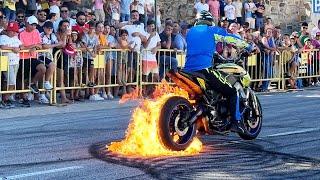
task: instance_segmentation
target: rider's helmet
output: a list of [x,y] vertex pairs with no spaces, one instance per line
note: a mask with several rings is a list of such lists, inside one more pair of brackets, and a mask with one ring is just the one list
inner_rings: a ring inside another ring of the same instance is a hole
[[207,11],[204,10],[202,11],[201,12],[197,14],[195,23],[195,27],[197,25],[205,25],[212,26],[216,25],[214,23],[214,19],[211,13]]

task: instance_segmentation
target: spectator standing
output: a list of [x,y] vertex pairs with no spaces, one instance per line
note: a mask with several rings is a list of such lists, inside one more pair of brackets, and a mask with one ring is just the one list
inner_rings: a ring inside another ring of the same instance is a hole
[[260,31],[264,25],[264,17],[265,9],[264,0],[260,0],[256,5],[257,10],[256,11],[255,13],[256,17],[256,29]]
[[173,34],[175,38],[174,39],[174,47],[176,47],[178,51],[179,50],[185,51],[186,49],[186,45],[187,47],[186,41],[181,33],[181,28],[178,22],[174,22],[173,25]]
[[79,9],[78,7],[81,5],[81,0],[62,0],[63,4],[62,2],[62,5],[65,6],[71,11]]
[[220,19],[220,4],[218,0],[208,0],[209,11],[213,16],[215,19],[215,24],[218,24],[218,22]]
[[121,22],[125,21],[129,21],[130,17],[130,5],[132,0],[121,0],[120,5],[120,18]]
[[[23,50],[22,42],[18,39],[19,27],[18,23],[16,22],[9,22],[9,23],[6,30],[8,34],[4,35],[0,35],[0,45],[1,49],[6,50],[12,50],[13,52],[6,54],[4,54],[8,56],[9,64],[9,71],[4,73],[8,87],[7,91],[14,90],[15,90],[16,84],[17,75],[19,67],[19,52],[22,48]],[[10,94],[4,94],[3,97],[2,105],[7,108],[13,108],[14,106],[9,98]]]
[[247,22],[251,25],[250,26],[249,25],[250,29],[255,29],[255,23],[254,14],[257,9],[255,5],[252,1],[253,0],[249,0],[244,4],[245,14],[245,22]]
[[281,36],[281,30],[280,26],[276,26],[273,31],[273,35],[276,47],[279,48],[277,47],[281,47],[283,46],[283,42]]
[[49,11],[51,13],[55,13],[58,19],[59,17],[60,19],[60,9],[59,7],[61,6],[61,2],[56,0],[50,0],[49,2],[50,6]]
[[220,11],[220,18],[225,16],[225,14],[224,9],[226,5],[226,1],[224,0],[219,0],[219,5],[220,5],[219,9],[220,7],[219,13]]
[[240,24],[241,25],[243,24],[242,15],[243,5],[242,0],[234,0],[236,1],[232,2],[232,4],[235,8],[236,12],[235,15],[236,13],[236,22]]
[[312,29],[311,32],[311,37],[314,38],[316,37],[316,33],[320,32],[320,20],[319,18],[317,26]]
[[83,34],[88,32],[89,28],[89,24],[86,23],[86,20],[85,13],[81,11],[79,11],[76,16],[77,17],[76,22],[76,23],[73,27],[72,25],[72,29],[77,31],[78,33],[79,31],[79,35],[82,39]]
[[27,0],[20,0],[16,1],[16,5],[15,3],[16,7],[16,10],[23,10],[25,13],[27,6]]
[[[161,40],[158,33],[156,32],[155,27],[155,23],[152,19],[147,22],[147,36],[146,34],[147,41],[142,44],[144,48],[142,52],[142,67],[143,81],[146,82],[148,81],[148,77],[151,73],[151,82],[158,82],[159,80],[159,70],[157,62],[156,55],[157,51],[161,48]],[[151,87],[147,87],[148,88],[143,90],[147,93],[148,96],[151,91]],[[148,92],[146,92],[146,91],[150,91]]]
[[[268,79],[272,78],[273,74],[272,68],[273,66],[273,62],[276,50],[277,50],[275,44],[273,36],[273,29],[267,29],[266,32],[265,36],[262,39],[262,43],[264,44],[265,48],[265,52],[263,60],[264,60],[263,65],[263,70],[264,74],[263,79]],[[264,91],[268,91],[268,88],[270,84],[270,80],[266,80],[262,82],[261,90]]]
[[225,16],[229,22],[229,23],[233,23],[236,22],[236,9],[232,4],[232,0],[227,0],[227,4],[224,9],[225,15]]
[[8,23],[5,16],[1,10],[0,13],[0,35],[4,33],[3,32],[7,27],[7,23]]
[[[89,27],[89,31],[82,36],[82,41],[84,44],[86,48],[86,50],[84,54],[84,71],[86,75],[87,73],[87,78],[85,79],[89,80],[88,86],[90,87],[94,87],[96,85],[97,71],[94,67],[94,60],[93,60],[96,56],[97,50],[99,43],[98,37],[97,36],[95,32],[96,24],[92,21],[88,23]],[[98,89],[91,88],[90,91],[90,95],[89,99],[94,101],[103,100],[105,100],[97,93]]]
[[40,10],[37,12],[37,16],[38,22],[37,29],[40,33],[44,32],[43,26],[45,23],[47,19],[47,14],[44,10]]
[[267,18],[264,26],[264,32],[268,29],[274,29],[274,24],[273,26],[272,19],[271,18]]
[[70,12],[67,6],[61,6],[60,11],[61,17],[58,18],[54,23],[54,32],[58,32],[58,27],[61,21],[64,20],[68,21],[69,22],[71,27],[75,25],[76,25],[76,20],[75,20],[71,18],[70,19],[70,14],[69,14]]
[[4,13],[8,22],[13,21],[15,21],[16,17],[16,7],[15,5],[17,1],[18,3],[18,0],[5,0],[3,1]]
[[18,23],[19,27],[19,32],[22,32],[25,28],[26,24],[25,26],[26,22],[25,24],[25,14],[23,10],[18,10],[16,16],[16,22]]
[[95,17],[96,15],[96,21],[99,22],[104,22],[105,20],[105,14],[104,9],[103,7],[106,2],[106,0],[92,0],[93,5],[94,4],[93,8],[94,6]]
[[209,6],[206,2],[206,0],[200,0],[199,2],[195,3],[194,7],[194,11],[197,15],[198,14],[202,11],[209,11]]
[[36,0],[29,0],[27,1],[26,10],[26,15],[29,16],[35,15],[37,10],[37,4]]
[[[177,69],[178,62],[175,55],[175,52],[160,52],[159,69],[159,73],[160,79],[163,79],[165,76],[166,69],[173,69],[175,72]],[[171,23],[167,23],[163,32],[159,35],[161,40],[161,48],[164,49],[171,50],[169,49],[174,50],[174,42],[173,42],[175,37],[172,33],[173,29],[173,25]]]
[[301,24],[301,31],[298,33],[300,41],[303,47],[305,44],[305,39],[309,38],[308,27],[308,23],[304,22]]
[[312,44],[314,48],[320,50],[320,31],[316,33],[315,38],[312,39]]
[[145,9],[144,2],[141,0],[133,0],[133,1],[130,5],[130,12],[134,11],[132,10],[138,11],[139,15],[139,20],[140,22],[144,22],[144,17]]
[[118,0],[111,0],[109,4],[109,8],[111,13],[111,25],[117,25],[119,23],[120,19],[120,4]]

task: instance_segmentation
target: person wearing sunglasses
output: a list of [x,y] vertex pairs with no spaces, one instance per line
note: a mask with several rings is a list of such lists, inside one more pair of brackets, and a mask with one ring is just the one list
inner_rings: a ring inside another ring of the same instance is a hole
[[37,16],[38,22],[37,28],[39,32],[40,33],[44,32],[43,26],[45,23],[47,19],[47,12],[46,14],[45,10],[40,10],[37,12]]
[[300,41],[303,47],[305,44],[305,39],[309,38],[310,34],[309,36],[308,28],[308,24],[307,22],[303,22],[301,25],[301,30],[298,34],[300,39]]
[[25,29],[26,25],[25,20],[25,12],[26,11],[22,10],[19,9],[16,13],[16,22],[18,23],[19,27],[19,32],[21,32]]

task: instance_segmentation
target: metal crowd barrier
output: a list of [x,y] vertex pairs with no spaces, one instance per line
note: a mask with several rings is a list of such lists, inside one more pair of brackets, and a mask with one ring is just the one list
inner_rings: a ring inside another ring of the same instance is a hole
[[[134,88],[138,88],[139,80],[139,64],[140,62],[139,53],[121,49],[101,49],[94,58],[88,53],[78,49],[76,55],[68,55],[61,50],[56,52],[54,56],[57,64],[58,70],[55,76],[59,83],[55,80],[54,92],[55,96],[59,90],[64,95],[66,90],[71,90],[71,94],[76,90],[81,90],[88,89],[90,94],[96,94],[100,92],[105,92],[112,91],[111,88],[115,88],[118,91],[121,86],[123,91],[126,89],[133,90]],[[58,102],[56,96],[54,98],[54,103]]]
[[[31,62],[35,59],[41,60],[45,64],[50,61],[48,59],[53,61],[52,50],[37,50],[34,52],[37,58],[30,58],[22,59],[20,57],[31,53],[29,50],[23,50],[19,51],[18,55],[20,56],[19,63],[14,65],[10,65],[12,61],[10,57],[9,53],[13,53],[13,51],[7,50],[0,50],[0,95],[10,95],[22,94],[31,92],[30,87],[31,82],[33,77],[32,74]],[[52,104],[53,97],[53,93],[49,90],[44,89],[43,84],[45,80],[45,75],[44,73],[42,80],[37,82],[37,86],[39,89],[40,93],[44,93],[49,92],[49,103]],[[50,77],[50,82],[53,86],[53,79],[54,78]],[[14,76],[17,79],[13,79]]]
[[[165,74],[169,71],[167,70],[174,69],[183,68],[185,63],[185,55],[184,51],[179,50],[165,49],[160,49],[155,53],[150,50],[143,49],[141,52],[140,57],[140,75],[141,79],[140,84],[140,93],[143,94],[149,94],[144,92],[152,89],[149,89],[153,86],[160,83],[163,78],[165,78]],[[168,79],[165,79],[170,83],[172,82]],[[150,88],[146,88],[149,86]]]

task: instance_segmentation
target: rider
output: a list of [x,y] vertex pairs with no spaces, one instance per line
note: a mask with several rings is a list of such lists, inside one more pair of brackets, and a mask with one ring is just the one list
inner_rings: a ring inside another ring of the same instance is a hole
[[249,48],[249,45],[244,41],[233,35],[228,34],[226,30],[219,27],[214,26],[214,19],[210,13],[206,11],[201,11],[201,13],[197,15],[195,26],[190,29],[188,33],[186,38],[187,44],[187,50],[186,61],[185,65],[184,70],[188,71],[197,72],[203,74],[211,83],[211,88],[224,96],[229,98],[230,111],[231,113],[232,130],[238,132],[244,132],[244,127],[242,122],[241,115],[239,109],[239,99],[237,91],[226,78],[226,75],[224,75],[218,71],[214,70],[212,67],[214,63],[214,54],[216,51],[216,41],[222,41],[240,48]]

